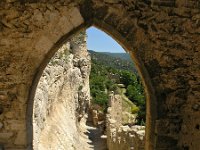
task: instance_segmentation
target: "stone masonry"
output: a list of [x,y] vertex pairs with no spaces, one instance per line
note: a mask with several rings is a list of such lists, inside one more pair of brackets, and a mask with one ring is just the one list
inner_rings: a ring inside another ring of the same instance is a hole
[[130,54],[137,67],[143,81],[145,88],[147,100],[147,116],[145,148],[149,150],[175,150],[179,149],[184,150],[198,150],[200,146],[200,73],[200,4],[199,0],[72,0],[1,0],[0,3],[0,147],[5,147],[6,150],[17,149],[32,149],[33,135],[33,125],[32,121],[34,97],[37,85],[44,69],[51,58],[60,47],[72,36],[81,30],[93,25],[108,33]]
[[109,150],[144,150],[145,128],[144,126],[132,125],[131,126],[127,125],[123,125],[122,118],[123,114],[122,105],[122,99],[120,95],[114,94],[110,94],[108,112],[107,111],[106,123],[107,141],[107,145]]

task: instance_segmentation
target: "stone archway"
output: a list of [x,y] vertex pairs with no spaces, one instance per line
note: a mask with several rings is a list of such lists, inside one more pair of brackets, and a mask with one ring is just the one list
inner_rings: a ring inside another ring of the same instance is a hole
[[[106,32],[119,42],[123,44],[123,46],[131,55],[133,59],[136,64],[136,66],[138,69],[143,78],[146,89],[146,91],[147,101],[150,102],[146,105],[148,106],[147,127],[149,126],[148,130],[147,131],[147,136],[149,133],[149,138],[147,138],[148,141],[152,146],[151,141],[153,141],[153,136],[152,132],[154,129],[154,123],[153,121],[156,116],[155,111],[156,110],[155,99],[153,93],[153,88],[151,88],[151,84],[147,73],[143,73],[147,71],[145,69],[136,57],[134,53],[129,50],[131,47],[131,46],[125,43],[123,43],[120,41],[123,39],[118,32],[114,30],[110,30],[110,28],[108,25],[104,24],[99,25],[99,22],[98,24],[97,21],[92,25],[94,25],[102,30]],[[36,76],[35,77],[35,81],[33,82],[32,89],[30,96],[30,103],[28,106],[28,122],[29,130],[28,128],[29,134],[30,135],[28,135],[30,143],[32,143],[32,121],[33,101],[33,96],[34,98],[36,88],[42,73],[47,64],[49,60],[52,56],[57,50],[56,48],[50,51],[48,55],[43,61],[40,66]],[[69,38],[65,38],[67,39],[62,39],[57,43],[59,43],[56,47],[59,47],[59,44],[60,44],[63,45],[61,44]],[[79,32],[79,28],[81,29],[82,26],[76,29],[71,33],[73,37],[73,35],[74,33]],[[85,28],[87,27],[82,27]],[[126,47],[129,46],[128,48]]]
[[[0,4],[2,9],[1,12],[0,35],[1,39],[0,44],[2,49],[1,54],[0,76],[2,81],[0,85],[1,91],[1,105],[0,109],[1,115],[1,120],[0,143],[7,149],[18,148],[27,149],[27,137],[26,133],[30,126],[30,111],[26,117],[28,96],[34,77],[36,82],[39,73],[44,63],[48,61],[55,51],[56,47],[75,32],[90,25],[94,25],[107,32],[115,38],[126,50],[130,51],[141,73],[148,91],[150,99],[148,103],[147,117],[149,132],[147,129],[147,140],[146,149],[197,149],[199,146],[199,81],[199,67],[200,63],[198,58],[200,47],[198,43],[200,38],[199,33],[199,2],[195,1],[179,1],[171,0],[163,1],[159,0],[155,1],[118,1],[106,0],[102,2],[97,0],[72,2],[66,2],[61,0],[56,2],[53,1],[49,2],[41,1],[28,0],[24,1],[2,1]],[[26,128],[26,119],[29,125]]]

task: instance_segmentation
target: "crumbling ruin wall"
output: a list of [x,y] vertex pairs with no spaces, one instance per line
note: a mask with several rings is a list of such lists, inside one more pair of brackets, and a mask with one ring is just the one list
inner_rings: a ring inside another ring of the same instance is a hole
[[145,127],[143,126],[131,125],[133,126],[123,125],[122,120],[122,100],[120,96],[121,95],[118,95],[110,94],[109,104],[108,111],[106,119],[106,123],[107,141],[107,145],[109,150],[144,150]]
[[89,82],[90,64],[90,56],[88,55],[85,38],[86,38],[85,34],[79,34],[74,37],[70,42],[65,43],[58,51],[46,67],[40,79],[36,92],[34,100],[33,128],[34,132],[33,146],[34,150],[61,149],[66,150],[83,149],[81,141],[81,137],[80,124],[85,122],[86,112],[89,104],[90,96]]

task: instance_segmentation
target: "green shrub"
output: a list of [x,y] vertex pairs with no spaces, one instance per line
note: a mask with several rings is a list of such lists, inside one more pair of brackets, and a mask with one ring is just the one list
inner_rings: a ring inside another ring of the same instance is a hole
[[92,103],[97,104],[102,107],[102,110],[105,111],[107,109],[109,96],[107,96],[109,95],[102,91],[95,91],[97,92],[93,93],[94,96],[92,98]]
[[133,106],[131,109],[131,113],[134,114],[138,113],[139,109],[137,106]]

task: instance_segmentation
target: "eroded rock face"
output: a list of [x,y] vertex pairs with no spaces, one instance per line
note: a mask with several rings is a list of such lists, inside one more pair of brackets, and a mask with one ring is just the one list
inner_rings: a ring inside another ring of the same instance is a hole
[[34,150],[43,150],[52,149],[69,150],[80,149],[81,146],[80,127],[81,122],[85,120],[87,108],[89,104],[90,98],[89,79],[89,75],[91,66],[90,57],[87,51],[85,38],[86,38],[84,33],[81,33],[68,42],[64,44],[50,61],[50,62],[45,69],[39,82],[36,92],[34,100],[34,114],[33,118],[34,140],[33,142]]

